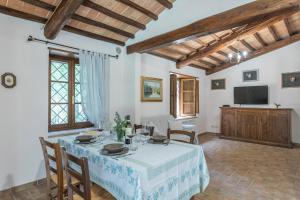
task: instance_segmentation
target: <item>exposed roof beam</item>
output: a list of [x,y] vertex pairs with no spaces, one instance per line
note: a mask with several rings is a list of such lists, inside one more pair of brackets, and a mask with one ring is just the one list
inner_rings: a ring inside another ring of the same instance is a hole
[[142,7],[135,3],[130,0],[115,0],[118,1],[130,7],[135,9],[136,10],[137,10],[151,18],[155,20],[159,19],[158,18],[158,16],[154,13]]
[[[80,22],[84,23],[97,27],[106,29],[120,35],[130,38],[134,38],[134,34],[125,31],[114,27],[103,23],[98,21],[95,21],[77,14],[74,14],[71,18]],[[22,0],[22,1],[30,4],[44,9],[52,12],[55,10],[56,6],[53,5],[42,1],[40,0]]]
[[53,12],[55,10],[56,6],[53,5],[40,0],[20,0],[22,1],[38,7]]
[[208,58],[215,61],[216,62],[222,64],[220,63],[224,63],[224,61],[214,56],[210,55],[209,54]]
[[[36,22],[44,24],[47,22],[47,19],[20,11],[19,11],[3,6],[0,5],[0,13],[6,14],[12,16]],[[85,31],[72,27],[68,26],[66,26],[62,29],[64,30],[73,33],[96,39],[106,41],[112,43],[113,43],[124,46],[125,44],[124,42],[116,40],[103,36],[95,34]]]
[[116,44],[123,46],[125,46],[125,43],[121,41],[117,40],[107,37],[90,32],[79,29],[69,26],[65,26],[63,29],[63,30],[77,34],[92,38],[99,40],[100,40]]
[[275,41],[276,41],[280,40],[280,37],[279,37],[275,27],[272,25],[268,27],[268,29]]
[[157,0],[160,4],[169,9],[171,9],[173,7],[172,3],[167,0]]
[[297,7],[295,8],[289,8],[277,11],[270,13],[263,18],[257,21],[250,23],[248,26],[241,30],[236,32],[214,44],[196,53],[177,63],[177,67],[182,67],[187,65],[193,61],[191,60],[200,59],[209,55],[235,42],[236,42],[237,38],[243,37],[247,35],[256,33],[258,31],[283,19],[288,15],[290,15],[294,13],[300,9]]
[[44,34],[46,38],[51,39],[55,39],[55,38],[61,29],[63,29],[63,28],[71,17],[76,11],[79,7],[84,1],[85,0],[64,0],[66,1],[61,1],[60,3],[52,14],[52,15],[48,20],[45,25],[44,30]]
[[134,38],[134,34],[130,33],[125,31],[108,25],[101,22],[92,20],[86,17],[84,17],[76,14],[72,16],[72,19],[79,21],[83,23],[84,23],[97,27],[106,29],[120,35],[130,38]]
[[146,26],[143,24],[129,18],[112,11],[104,7],[89,0],[85,0],[87,1],[84,1],[82,5],[83,5],[92,9],[97,10],[97,11],[102,13],[110,17],[118,20],[125,23],[143,30],[146,29]]
[[262,47],[263,45],[263,47],[268,45],[263,39],[260,35],[259,33],[255,33],[254,36],[256,39],[261,45]]
[[215,52],[218,53],[218,54],[223,56],[227,58],[228,58],[228,54],[227,54],[224,52],[220,50],[220,51]]
[[[300,33],[299,33],[292,35],[292,36],[285,39],[280,40],[262,48],[255,51],[249,54],[247,58],[244,59],[240,62],[244,62],[257,57],[265,54],[283,47],[298,41],[300,40]],[[211,70],[209,70],[207,71],[207,75],[212,74],[225,69],[233,66],[237,64],[235,63],[226,63],[226,64],[219,66]]]
[[[162,58],[172,61],[176,63],[177,61],[177,59],[172,58],[172,57],[161,54],[153,51],[154,52],[147,52],[147,54],[149,54]],[[205,70],[210,69],[212,68],[209,68],[193,64],[191,64],[190,67],[194,67],[195,68]]]
[[251,45],[243,39],[243,40],[240,41],[247,49],[251,51],[255,51],[256,49]]
[[140,52],[140,53],[153,50],[159,48],[172,44],[179,43],[199,37],[241,26],[245,25],[258,20],[275,11],[281,10],[285,8],[295,7],[299,8],[300,0],[262,0],[258,1],[255,1],[230,10],[221,13],[198,21],[191,24],[167,33],[134,44],[127,47],[127,52],[128,54],[136,52]]
[[227,47],[227,48],[236,53],[240,52],[239,51],[239,50],[230,45],[230,46]]
[[284,19],[284,22],[289,35],[292,35],[293,33],[293,31],[288,18]]
[[201,60],[195,60],[197,61],[211,68],[217,67],[216,66],[216,65],[211,63],[207,61]]
[[48,19],[44,18],[34,15],[30,14],[16,10],[13,9],[5,6],[1,6],[0,4],[0,13],[1,13],[15,17],[21,18],[23,19],[32,21],[44,24],[44,22],[45,24],[47,20]]

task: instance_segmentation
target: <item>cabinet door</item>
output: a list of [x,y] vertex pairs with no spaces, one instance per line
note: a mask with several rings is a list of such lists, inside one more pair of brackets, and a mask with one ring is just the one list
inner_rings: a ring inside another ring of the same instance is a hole
[[229,110],[222,110],[222,120],[221,124],[222,126],[221,135],[235,137],[236,135],[236,112],[235,110],[231,110],[227,109]]
[[269,121],[268,119],[269,129],[268,134],[265,139],[266,140],[271,142],[288,144],[290,141],[290,115],[288,111],[270,111],[269,114]]
[[238,111],[237,112],[237,136],[241,138],[255,140],[262,140],[263,136],[262,135],[268,130],[267,123],[267,117],[265,112],[257,110],[240,110]]

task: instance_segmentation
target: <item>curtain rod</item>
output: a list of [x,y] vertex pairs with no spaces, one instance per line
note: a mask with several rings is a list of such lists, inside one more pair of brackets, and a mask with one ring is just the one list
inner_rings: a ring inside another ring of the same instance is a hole
[[[36,38],[30,35],[29,34],[27,41],[31,42],[35,42],[33,41],[43,43],[47,45],[49,44],[53,45],[67,48],[72,49],[79,51],[81,49],[74,47],[61,44],[48,41]],[[108,56],[113,58],[118,59],[119,55],[112,55],[108,54]],[[68,51],[68,52],[76,54],[77,54],[79,53],[75,52]],[[57,50],[61,50],[59,49],[54,49]],[[65,51],[67,50],[63,50],[61,51]]]

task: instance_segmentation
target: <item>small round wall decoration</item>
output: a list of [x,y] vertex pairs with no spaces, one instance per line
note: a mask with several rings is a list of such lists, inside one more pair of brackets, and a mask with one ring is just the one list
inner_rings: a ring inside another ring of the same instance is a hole
[[16,86],[16,76],[14,74],[10,73],[6,73],[2,75],[1,76],[1,84],[6,88],[12,88]]

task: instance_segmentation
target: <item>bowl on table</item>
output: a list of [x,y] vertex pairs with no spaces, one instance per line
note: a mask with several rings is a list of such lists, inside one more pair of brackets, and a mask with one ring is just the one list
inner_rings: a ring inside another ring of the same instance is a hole
[[82,144],[88,144],[96,141],[96,136],[92,135],[78,135],[80,136],[76,136],[75,141],[76,142]]

